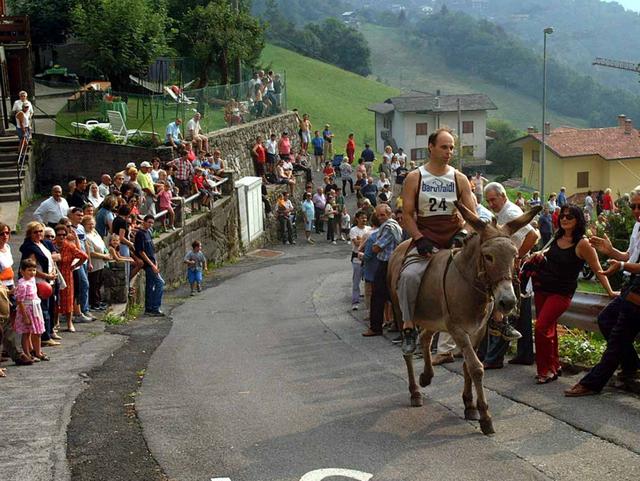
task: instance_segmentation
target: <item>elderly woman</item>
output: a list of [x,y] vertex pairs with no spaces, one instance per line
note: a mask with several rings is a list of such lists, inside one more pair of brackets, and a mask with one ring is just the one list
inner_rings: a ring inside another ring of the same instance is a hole
[[95,228],[97,223],[94,218],[90,216],[84,216],[82,222],[86,235],[86,250],[90,258],[90,269],[88,273],[89,287],[89,303],[92,310],[104,310],[106,306],[102,303],[101,290],[103,283],[103,274],[105,265],[111,258],[109,254],[103,238]]
[[[20,246],[20,251],[22,255],[21,260],[30,259],[36,261],[36,282],[44,282],[49,284],[53,290],[54,285],[57,278],[57,272],[55,263],[59,258],[57,254],[52,253],[50,249],[44,244],[44,235],[45,225],[39,222],[34,221],[27,224],[24,243]],[[53,329],[52,320],[49,312],[50,308],[50,298],[45,299],[41,298],[41,306],[43,313],[45,324],[45,331],[42,336],[42,340],[46,342],[50,341],[53,333]]]
[[67,325],[66,332],[75,332],[75,328],[73,324],[74,296],[74,281],[73,270],[76,265],[84,262],[88,257],[86,253],[81,250],[80,243],[74,229],[63,224],[59,224],[55,229],[56,238],[54,242],[55,246],[59,252],[60,258],[58,267],[67,286],[60,291],[58,307],[58,311],[60,315],[66,316]]
[[104,199],[100,194],[98,185],[94,182],[89,184],[89,188],[88,199],[95,209],[98,209],[102,203]]

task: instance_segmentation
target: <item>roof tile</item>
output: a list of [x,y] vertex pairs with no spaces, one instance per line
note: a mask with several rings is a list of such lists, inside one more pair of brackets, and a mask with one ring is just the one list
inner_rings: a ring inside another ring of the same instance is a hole
[[[599,155],[605,159],[610,160],[640,157],[640,131],[632,127],[629,133],[625,133],[625,127],[618,127],[583,129],[568,127],[560,127],[551,131],[549,135],[545,135],[545,144],[560,157],[569,157],[591,155]],[[541,133],[528,134],[541,142],[543,137]]]

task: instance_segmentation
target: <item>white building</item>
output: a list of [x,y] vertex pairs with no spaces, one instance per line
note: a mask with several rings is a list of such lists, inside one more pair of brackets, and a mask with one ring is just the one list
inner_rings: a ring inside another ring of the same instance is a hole
[[395,150],[402,147],[412,160],[420,161],[427,158],[427,150],[428,136],[440,127],[448,126],[457,134],[459,120],[462,132],[460,145],[464,164],[478,166],[486,164],[486,127],[488,110],[497,110],[496,106],[486,94],[442,95],[413,91],[406,94],[388,99],[383,102],[369,106],[367,110],[375,112],[376,150],[381,153],[386,145],[391,145]]

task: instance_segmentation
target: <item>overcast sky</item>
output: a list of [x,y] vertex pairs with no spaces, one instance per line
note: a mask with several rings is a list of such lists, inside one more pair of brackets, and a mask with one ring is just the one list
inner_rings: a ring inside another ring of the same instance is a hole
[[633,10],[639,12],[640,12],[640,0],[615,0],[616,2],[620,4],[627,9]]

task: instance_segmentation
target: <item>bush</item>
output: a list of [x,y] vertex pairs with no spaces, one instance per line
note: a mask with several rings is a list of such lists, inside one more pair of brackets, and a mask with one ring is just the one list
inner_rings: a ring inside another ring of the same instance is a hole
[[559,353],[560,357],[570,364],[580,364],[591,367],[598,363],[606,347],[606,343],[600,334],[587,332],[576,329],[570,329],[560,336],[558,341]]
[[115,136],[108,130],[104,128],[100,127],[95,127],[87,133],[86,138],[90,140],[97,141],[105,142],[114,143],[116,140]]
[[154,148],[159,145],[158,138],[154,135],[134,135],[128,139],[127,144],[145,148]]

